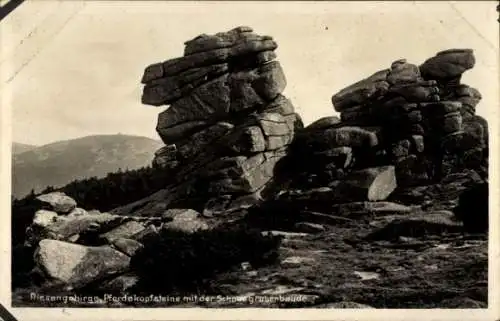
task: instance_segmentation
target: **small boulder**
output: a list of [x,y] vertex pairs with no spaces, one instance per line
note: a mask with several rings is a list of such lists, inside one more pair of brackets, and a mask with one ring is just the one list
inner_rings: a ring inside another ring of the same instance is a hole
[[274,230],[269,230],[271,231],[262,231],[261,234],[262,236],[267,237],[267,236],[280,237],[284,239],[289,239],[296,238],[305,237],[309,235],[308,233],[304,233],[290,232]]
[[113,240],[112,244],[116,249],[125,254],[131,257],[139,250],[143,248],[143,245],[139,242],[138,241],[126,238],[118,238]]
[[99,290],[105,293],[120,295],[128,292],[137,285],[139,281],[139,277],[132,273],[126,273],[115,278],[109,281],[104,282],[103,284],[98,287]]
[[194,233],[201,230],[207,230],[209,227],[207,223],[201,218],[199,213],[193,210],[187,210],[176,215],[175,216],[172,221],[164,224],[163,223],[162,230],[181,231],[190,234]]
[[383,167],[368,168],[350,173],[347,177],[336,186],[334,188],[335,192],[340,194],[346,197],[345,200],[358,200],[379,201],[384,200],[394,191],[397,186],[394,166],[381,166]]
[[72,243],[76,243],[80,238],[80,234],[75,234],[70,236],[65,240]]
[[311,257],[293,256],[289,256],[291,257],[287,257],[281,261],[281,264],[285,266],[296,266],[300,265],[301,266],[305,264],[310,264],[315,262],[315,259]]
[[68,214],[68,217],[73,217],[85,215],[87,214],[87,211],[81,208],[78,208],[78,207],[74,209]]
[[421,135],[413,135],[411,136],[412,140],[412,144],[415,150],[419,153],[423,152],[425,148],[424,139],[425,138]]
[[416,65],[408,63],[405,59],[401,59],[396,61],[392,63],[391,68],[387,76],[387,80],[390,84],[407,83],[415,82],[420,80],[420,70]]
[[75,209],[77,205],[75,200],[65,194],[61,192],[54,192],[42,195],[41,195],[36,198],[38,201],[42,202],[43,206],[60,214],[65,214],[70,212]]
[[35,213],[33,221],[33,226],[42,227],[46,227],[52,224],[57,220],[58,216],[56,212],[44,210],[40,210]]
[[260,292],[260,294],[265,295],[283,295],[291,293],[300,291],[304,289],[303,287],[292,287],[284,285],[278,285],[273,288],[267,289]]
[[312,223],[308,222],[299,222],[295,224],[295,230],[299,231],[297,232],[312,233],[320,233],[325,231],[325,227],[323,225],[319,224]]
[[162,215],[162,219],[164,219],[170,221],[174,220],[175,218],[179,216],[183,218],[184,219],[194,219],[198,218],[199,214],[198,212],[192,209],[191,209],[172,208],[165,211]]
[[381,278],[379,273],[362,271],[354,271],[353,274],[360,278],[362,281],[367,280],[372,280]]

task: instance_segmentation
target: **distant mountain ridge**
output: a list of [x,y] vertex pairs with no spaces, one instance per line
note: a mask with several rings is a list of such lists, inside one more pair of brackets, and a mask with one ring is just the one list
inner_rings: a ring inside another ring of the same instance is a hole
[[27,151],[31,150],[38,147],[38,146],[20,143],[14,142],[12,144],[12,154],[15,155],[20,154]]
[[18,198],[27,194],[33,189],[37,192],[48,186],[62,186],[76,179],[92,177],[102,177],[111,172],[115,172],[119,170],[135,169],[150,165],[155,151],[163,145],[160,141],[145,137],[117,134],[119,135],[96,135],[56,142],[41,146],[32,146],[13,142],[12,165],[12,195]]

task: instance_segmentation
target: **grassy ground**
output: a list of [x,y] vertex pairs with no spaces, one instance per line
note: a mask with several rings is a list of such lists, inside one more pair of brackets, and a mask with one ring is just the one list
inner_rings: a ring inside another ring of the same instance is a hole
[[[334,302],[347,301],[364,304],[378,308],[487,308],[487,240],[483,237],[466,236],[456,233],[438,237],[427,236],[415,238],[404,238],[393,241],[366,241],[350,242],[354,235],[369,232],[368,226],[359,226],[355,232],[352,228],[342,228],[334,227],[319,235],[291,238],[283,243],[281,250],[282,264],[251,271],[235,271],[222,276],[215,282],[229,293],[236,295],[269,293],[270,288],[279,290],[289,296],[302,294],[309,296],[303,302],[263,305],[277,307],[305,307]],[[285,263],[292,257],[301,262],[296,264]]]

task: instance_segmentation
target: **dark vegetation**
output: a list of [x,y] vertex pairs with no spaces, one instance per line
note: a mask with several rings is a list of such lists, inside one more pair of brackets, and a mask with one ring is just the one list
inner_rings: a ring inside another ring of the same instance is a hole
[[218,291],[210,285],[210,281],[216,274],[230,269],[242,262],[248,261],[254,267],[260,267],[275,262],[278,257],[278,249],[282,238],[274,236],[263,236],[259,231],[242,227],[237,227],[230,229],[218,229],[189,234],[164,230],[159,234],[144,241],[145,247],[132,258],[131,267],[141,279],[134,292],[145,293],[205,294]]
[[34,249],[31,247],[23,246],[22,244],[12,247],[12,259],[11,264],[12,278],[12,282],[11,282],[13,290],[17,288],[31,286],[31,281],[29,276],[31,271],[35,266],[33,258],[34,253]]
[[489,204],[488,200],[489,194],[489,190],[488,183],[481,183],[483,184],[478,184],[470,188],[460,195],[458,205],[454,210],[455,215],[464,223],[464,228],[470,233],[481,233],[488,232],[489,208]]
[[39,194],[32,193],[21,199],[14,199],[12,203],[12,242],[13,246],[24,243],[25,229],[31,224],[35,212],[39,209],[39,205],[36,200],[37,195],[48,193],[55,190],[63,192],[74,199],[79,206],[87,210],[96,209],[103,211],[107,211],[112,209],[141,199],[165,187],[168,178],[164,171],[151,167],[145,167],[137,170],[119,171],[115,173],[109,173],[105,178],[99,178],[93,177],[80,180],[76,180],[60,188],[56,189],[51,186],[47,187]]

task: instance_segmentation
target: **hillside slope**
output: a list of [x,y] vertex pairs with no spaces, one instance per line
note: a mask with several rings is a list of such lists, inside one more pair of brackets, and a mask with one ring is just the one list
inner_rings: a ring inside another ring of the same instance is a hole
[[36,148],[37,148],[37,146],[26,144],[14,142],[12,144],[12,153],[13,155],[17,155],[33,149]]
[[136,169],[150,164],[155,151],[161,146],[160,142],[149,138],[125,135],[96,135],[44,145],[19,154],[13,154],[12,173],[12,194],[16,197],[22,197],[33,189],[37,192],[48,186],[62,186],[73,180],[95,176],[100,178],[110,172],[114,172],[120,169]]

